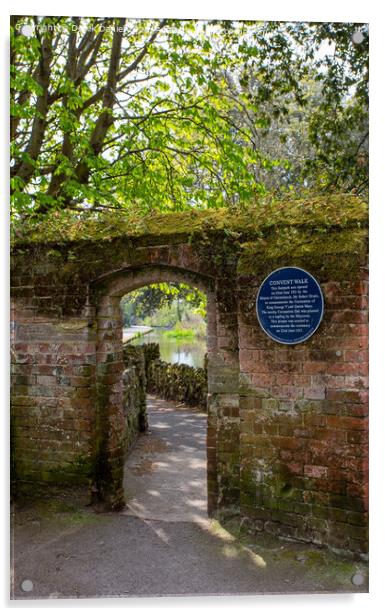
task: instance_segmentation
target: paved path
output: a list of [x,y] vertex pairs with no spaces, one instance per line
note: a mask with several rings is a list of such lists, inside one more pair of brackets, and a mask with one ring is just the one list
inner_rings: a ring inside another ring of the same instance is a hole
[[140,335],[143,335],[148,333],[152,331],[153,328],[148,326],[130,326],[132,327],[127,327],[123,328],[123,343],[127,342],[130,340],[134,339]]
[[298,544],[283,544],[269,537],[260,537],[258,546],[243,546],[234,535],[206,516],[205,416],[199,412],[150,398],[149,403],[149,433],[140,437],[126,464],[125,487],[128,505],[122,513],[100,514],[85,506],[85,501],[76,503],[63,497],[42,505],[18,507],[14,517],[14,576],[11,595],[17,599],[100,597],[128,597],[178,595],[212,595],[317,592],[364,592],[366,584],[355,588],[350,580],[357,571],[366,574],[366,567],[361,563],[345,563],[324,551]]
[[149,431],[139,438],[126,463],[124,487],[127,504],[126,514],[146,519],[169,521],[187,521],[202,522],[207,520],[206,433],[207,415],[182,405],[175,405],[149,396],[147,403],[149,418]]

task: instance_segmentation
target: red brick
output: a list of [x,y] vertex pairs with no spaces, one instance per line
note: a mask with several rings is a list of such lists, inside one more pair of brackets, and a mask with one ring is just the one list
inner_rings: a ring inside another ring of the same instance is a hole
[[368,443],[369,438],[369,434],[368,431],[360,432],[362,431],[355,431],[349,432],[348,430],[347,435],[347,439],[348,443],[361,444],[363,445]]
[[349,363],[341,361],[342,362],[330,364],[329,363],[328,370],[331,375],[347,375],[358,374],[359,364],[355,363]]
[[344,357],[345,361],[350,362],[359,363],[357,364],[365,363],[365,365],[368,361],[368,357],[369,355],[368,351],[360,350],[345,350],[344,353]]
[[304,362],[303,367],[303,372],[305,375],[308,374],[310,375],[315,374],[324,374],[329,371],[328,370],[328,363],[325,361],[307,361],[309,362]]
[[299,438],[293,437],[288,437],[281,436],[277,437],[272,437],[271,443],[275,446],[284,449],[295,450],[302,449],[304,445],[303,440]]
[[346,443],[347,439],[346,432],[342,430],[337,430],[317,428],[314,431],[314,438],[317,440],[331,442],[335,442]]
[[304,474],[308,477],[313,477],[317,479],[322,477],[326,477],[328,470],[326,466],[316,466],[308,464],[307,463],[304,467]]
[[251,384],[257,387],[266,387],[272,384],[272,377],[269,373],[264,374],[260,373],[258,374],[253,374],[255,373],[251,374]]
[[328,427],[332,427],[337,429],[350,430],[364,430],[368,428],[368,424],[367,419],[346,416],[342,416],[328,415],[326,422]]
[[367,322],[367,315],[366,311],[360,310],[345,310],[341,311],[337,310],[332,313],[331,320],[333,322],[341,323],[358,324],[362,324]]
[[326,425],[326,416],[322,414],[308,413],[309,414],[304,413],[303,417],[303,421],[306,427],[310,426],[313,427],[322,427]]
[[304,469],[303,464],[297,462],[287,463],[287,470],[291,473],[299,475],[302,475],[304,471]]
[[293,452],[289,450],[280,449],[279,456],[281,460],[287,461],[292,459],[293,457]]
[[319,386],[317,387],[311,387],[309,388],[305,387],[304,390],[304,397],[305,399],[314,400],[321,400],[325,399],[326,396],[325,387],[321,387]]
[[368,393],[364,391],[350,391],[340,390],[328,389],[326,393],[326,398],[327,400],[347,402],[355,403],[368,402]]

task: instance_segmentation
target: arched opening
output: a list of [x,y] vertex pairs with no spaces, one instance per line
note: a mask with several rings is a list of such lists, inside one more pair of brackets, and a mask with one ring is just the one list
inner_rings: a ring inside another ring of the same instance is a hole
[[[120,304],[122,297],[131,292],[151,284],[164,282],[181,283],[200,289],[207,295],[207,339],[208,373],[216,365],[216,376],[221,372],[218,366],[217,301],[214,279],[181,268],[155,265],[148,265],[115,272],[97,281],[93,290],[95,303],[97,307],[96,408],[94,466],[94,478],[93,491],[95,500],[103,501],[108,509],[121,509],[125,504],[123,481],[126,444],[124,440],[126,421],[123,410],[123,398],[124,386],[123,382],[124,364],[122,339],[123,333],[123,322]],[[207,459],[208,511],[212,513],[217,503],[217,450],[215,442],[217,432],[216,423],[218,400],[212,393],[209,386],[209,393],[207,433]],[[229,370],[226,365],[223,370]]]
[[123,375],[123,407],[127,423],[126,454],[123,485],[127,513],[137,517],[170,521],[199,521],[207,517],[207,295],[197,288],[178,282],[161,282],[137,289],[124,296],[120,302],[123,330],[123,356],[125,367]]
[[153,284],[133,291],[123,297],[121,303],[123,330],[123,345],[142,347],[150,344],[159,346],[159,357],[164,362],[177,365],[184,364],[193,368],[204,368],[207,351],[207,297],[205,293],[184,283],[178,283],[171,282]]

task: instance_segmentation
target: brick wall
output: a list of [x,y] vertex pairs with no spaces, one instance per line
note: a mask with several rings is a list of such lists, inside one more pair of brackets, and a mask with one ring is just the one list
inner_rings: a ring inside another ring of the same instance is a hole
[[13,483],[32,492],[37,492],[42,481],[50,483],[83,483],[88,481],[91,469],[90,452],[92,448],[92,436],[94,429],[94,406],[96,354],[95,331],[89,328],[86,319],[69,318],[64,321],[51,316],[37,315],[28,300],[19,299],[13,302],[12,316],[14,325],[11,364],[12,407],[11,424]]
[[309,270],[321,282],[325,300],[325,314],[319,330],[307,342],[291,346],[279,344],[267,337],[259,326],[256,318],[255,301],[258,289],[265,275],[277,267],[268,263],[259,276],[241,279],[240,288],[239,332],[241,385],[240,397],[241,511],[244,527],[252,533],[264,530],[275,535],[308,541],[355,553],[365,553],[367,549],[368,471],[368,335],[367,312],[368,303],[367,272],[362,268],[353,278],[335,281],[325,280],[321,272]]
[[[240,515],[242,529],[253,534],[262,530],[276,535],[325,545],[357,555],[367,551],[367,423],[368,419],[367,362],[367,299],[366,232],[360,220],[356,230],[353,213],[352,232],[345,227],[327,234],[307,229],[303,236],[289,224],[286,230],[287,245],[282,242],[282,232],[242,243],[238,232],[234,237],[221,231],[186,241],[186,232],[165,242],[165,237],[120,237],[109,240],[16,246],[12,258],[12,463],[14,483],[36,492],[39,485],[74,483],[92,484],[93,496],[111,508],[120,508],[124,501],[122,485],[125,450],[127,444],[120,300],[125,293],[154,282],[183,282],[203,289],[208,298],[208,427],[207,431],[208,507],[210,515]],[[255,301],[259,286],[268,273],[289,263],[303,267],[320,281],[325,297],[325,315],[318,331],[305,343],[289,346],[276,343],[264,334],[256,318]],[[279,249],[281,258],[270,256]],[[304,210],[309,221],[314,214]]]

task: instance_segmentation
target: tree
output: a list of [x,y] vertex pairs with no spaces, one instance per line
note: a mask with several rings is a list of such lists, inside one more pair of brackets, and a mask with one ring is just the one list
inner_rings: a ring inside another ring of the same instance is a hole
[[[270,188],[265,174],[283,164],[255,136],[280,129],[290,114],[306,106],[305,84],[309,77],[321,84],[322,102],[308,113],[307,137],[313,148],[310,158],[306,156],[301,169],[312,181],[326,171],[326,187],[338,189],[338,178],[346,177],[354,190],[364,179],[364,173],[352,174],[354,164],[364,169],[366,117],[367,35],[360,47],[352,43],[355,24],[320,25],[267,22],[209,22],[170,20],[141,20],[64,17],[12,17],[11,22],[11,176],[12,212],[16,219],[44,215],[54,210],[72,209],[81,213],[107,209],[136,208],[140,211],[226,206],[246,201]],[[317,55],[316,50],[325,41],[331,41],[334,55]],[[288,148],[282,160],[290,159]]]
[[177,321],[182,321],[183,313],[186,307],[205,318],[206,316],[207,299],[204,293],[183,283],[156,283],[134,291],[125,296],[122,300],[122,311],[125,324],[135,323],[137,319],[141,320],[149,316],[153,316],[158,310],[166,307],[170,308],[175,303]]
[[[275,63],[274,78],[287,86],[279,88],[265,73],[265,67],[260,65],[260,57],[256,66],[244,65],[238,84],[231,74],[226,75],[226,87],[236,96],[240,88],[255,103],[246,110],[233,107],[232,116],[234,121],[240,129],[241,138],[248,133],[250,137],[250,145],[261,153],[261,164],[253,166],[255,181],[263,184],[269,192],[280,193],[293,189],[300,192],[307,188],[317,192],[345,191],[366,194],[368,186],[368,31],[364,24],[286,24],[268,23],[264,33],[273,49],[280,49],[283,54],[292,40],[300,48],[301,60],[294,65],[291,79],[300,80],[295,85],[287,79],[280,62]],[[267,60],[271,71],[271,59]]]

